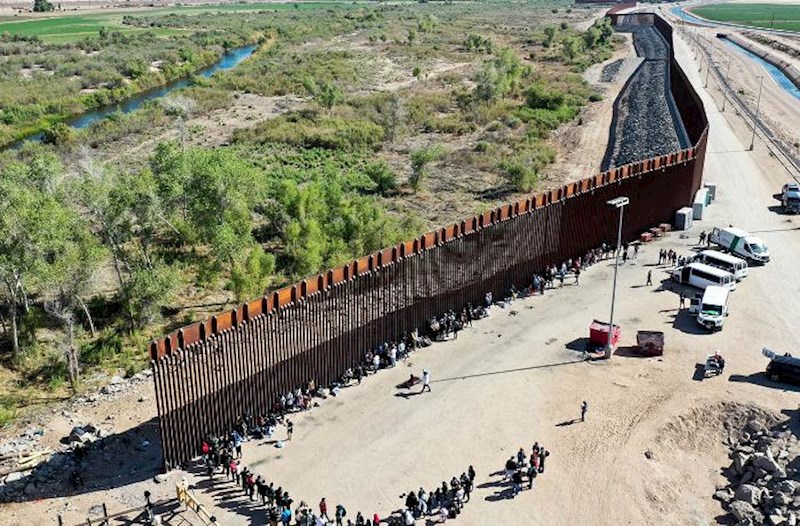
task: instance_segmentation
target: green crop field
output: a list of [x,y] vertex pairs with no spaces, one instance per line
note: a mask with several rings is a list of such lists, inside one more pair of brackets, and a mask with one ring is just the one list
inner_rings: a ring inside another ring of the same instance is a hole
[[48,43],[63,43],[75,41],[98,33],[101,28],[128,33],[139,32],[148,30],[159,35],[169,35],[179,33],[179,29],[157,28],[143,28],[127,26],[122,23],[123,16],[181,14],[194,14],[233,11],[251,11],[270,10],[281,11],[293,9],[302,10],[325,8],[344,5],[336,2],[307,2],[294,4],[290,3],[248,3],[156,8],[126,9],[100,13],[88,13],[80,15],[61,15],[50,13],[36,17],[10,17],[0,18],[0,34],[5,33],[29,36],[37,36]]
[[783,4],[746,4],[733,3],[729,4],[716,4],[693,8],[689,10],[700,17],[715,21],[794,31],[800,31],[800,4],[787,5]]

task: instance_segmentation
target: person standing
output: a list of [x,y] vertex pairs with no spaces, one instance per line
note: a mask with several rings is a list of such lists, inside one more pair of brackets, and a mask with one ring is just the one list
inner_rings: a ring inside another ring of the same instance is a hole
[[343,520],[346,515],[346,511],[343,505],[339,504],[336,507],[335,513],[335,517],[336,525],[339,526],[343,526]]
[[647,286],[651,286],[652,284],[652,269],[649,269],[647,275],[647,280],[646,284]]
[[706,239],[706,235],[705,231],[702,231],[699,236],[699,245],[703,245]]
[[581,271],[580,267],[576,267],[574,271],[575,279],[575,285],[579,285],[579,278]]
[[539,474],[544,473],[545,467],[545,461],[546,457],[550,454],[544,447],[540,447],[539,454],[539,466],[538,470]]
[[682,291],[679,297],[680,304],[679,302],[679,307],[680,309],[685,308],[685,296]]
[[532,461],[527,469],[528,482],[528,486],[529,490],[532,489],[534,483],[534,479],[535,479],[537,475],[537,471],[535,466],[533,462]]
[[293,430],[294,425],[292,421],[288,420],[286,425],[287,427],[287,440],[290,441],[292,440]]
[[581,405],[581,422],[585,421],[586,414],[588,411],[588,403],[587,401],[583,401]]
[[427,390],[429,392],[431,392],[430,381],[430,372],[426,369],[424,370],[423,371],[423,384],[421,392],[423,393]]
[[512,476],[513,490],[513,495],[515,496],[521,492],[522,488],[522,476],[520,470],[515,470]]

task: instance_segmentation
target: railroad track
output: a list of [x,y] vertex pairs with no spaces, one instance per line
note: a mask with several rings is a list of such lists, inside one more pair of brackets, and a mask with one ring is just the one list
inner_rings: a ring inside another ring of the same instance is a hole
[[706,64],[710,69],[717,84],[723,92],[723,97],[727,97],[738,113],[751,123],[755,122],[756,135],[761,138],[771,154],[784,168],[787,172],[796,182],[800,183],[800,158],[796,155],[778,139],[766,123],[760,118],[756,119],[755,111],[751,110],[734,89],[714,62],[709,51],[709,44],[705,38],[694,35],[683,29],[684,36],[691,40],[706,58]]

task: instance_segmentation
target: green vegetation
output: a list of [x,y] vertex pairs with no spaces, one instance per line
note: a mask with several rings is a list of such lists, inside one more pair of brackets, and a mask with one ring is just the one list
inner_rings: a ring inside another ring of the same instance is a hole
[[691,8],[690,11],[700,17],[721,22],[729,22],[737,24],[794,31],[800,31],[800,4],[757,4],[737,3],[733,4],[717,4]]
[[[119,25],[104,24],[67,44],[46,43],[37,36],[4,35],[0,40],[0,142],[30,131],[45,130],[44,144],[26,144],[20,150],[0,152],[0,189],[7,198],[0,206],[0,225],[6,234],[0,245],[0,383],[0,426],[34,397],[59,396],[84,389],[88,371],[120,368],[131,374],[148,364],[144,349],[151,338],[283,285],[411,237],[488,205],[538,188],[556,154],[550,136],[559,126],[578,120],[584,106],[597,98],[577,72],[610,54],[615,42],[602,21],[583,33],[561,26],[564,10],[551,14],[552,4],[527,4],[453,4],[360,4],[271,4],[268,12],[249,4],[113,12]],[[115,114],[80,131],[59,122],[65,117],[192,73],[214,61],[227,49],[251,42],[261,43],[260,51],[236,68],[208,78],[191,78],[188,87],[127,114]],[[444,213],[436,200],[443,188],[455,191]],[[56,23],[35,19],[41,34]]]
[[36,12],[45,12],[54,11],[54,5],[46,0],[34,0],[33,11]]

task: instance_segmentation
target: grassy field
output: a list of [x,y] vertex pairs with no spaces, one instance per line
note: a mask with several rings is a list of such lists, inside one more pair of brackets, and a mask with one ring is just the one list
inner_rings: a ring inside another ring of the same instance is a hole
[[[147,16],[177,14],[194,14],[224,12],[239,12],[269,10],[274,11],[320,9],[342,4],[334,2],[294,3],[254,3],[152,8],[129,9],[73,15],[61,15],[50,13],[41,16],[11,17],[0,18],[0,34],[5,33],[27,36],[37,36],[46,42],[59,44],[71,42],[95,35],[104,27],[111,31],[118,31],[124,33],[144,32],[145,28],[127,26],[122,23],[123,16]],[[160,28],[148,28],[158,35],[171,35],[179,33],[180,29]]]
[[766,4],[737,4],[719,4],[693,8],[689,11],[699,16],[711,20],[761,27],[795,31],[800,31],[800,4],[790,5]]

